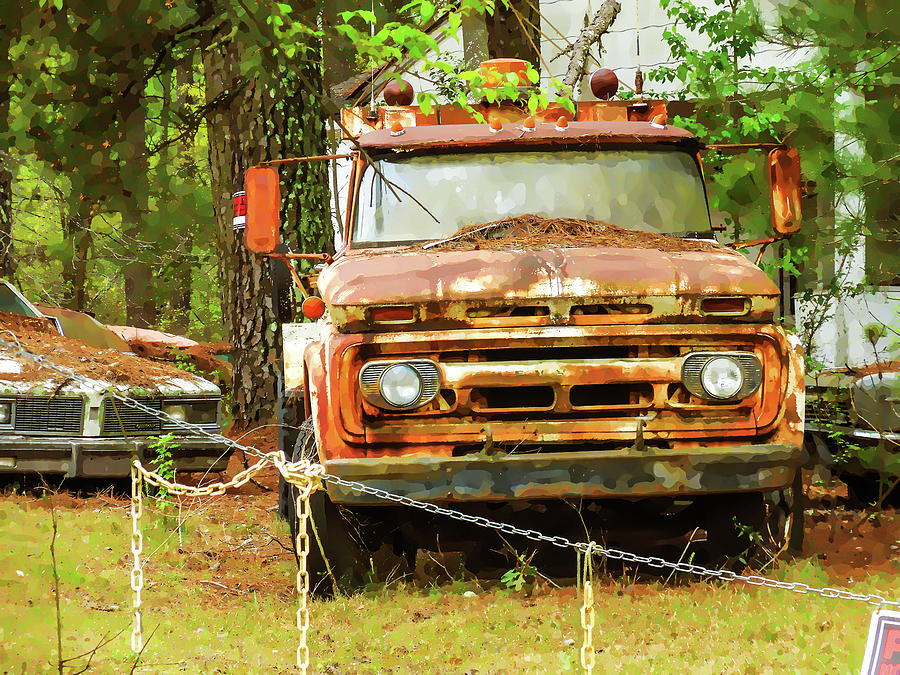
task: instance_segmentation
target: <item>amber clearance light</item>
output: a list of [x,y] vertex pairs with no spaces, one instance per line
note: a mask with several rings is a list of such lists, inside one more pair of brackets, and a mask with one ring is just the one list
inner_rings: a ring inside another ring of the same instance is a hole
[[310,296],[304,300],[301,306],[301,313],[307,318],[311,320],[317,320],[323,316],[326,307],[324,302],[320,297],[314,296]]
[[373,323],[384,323],[388,324],[395,323],[412,323],[416,317],[413,305],[403,305],[401,306],[389,306],[373,307],[369,312],[370,321]]
[[701,303],[701,311],[705,314],[710,315],[739,316],[747,313],[749,304],[747,298],[739,297],[724,297],[722,298],[706,298]]

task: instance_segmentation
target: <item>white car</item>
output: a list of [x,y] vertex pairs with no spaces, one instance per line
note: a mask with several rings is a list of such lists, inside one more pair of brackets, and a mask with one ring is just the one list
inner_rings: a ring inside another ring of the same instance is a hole
[[81,322],[68,311],[67,321],[45,315],[7,282],[0,280],[0,337],[9,342],[18,341],[23,348],[72,369],[80,376],[76,381],[47,368],[42,368],[13,348],[0,344],[0,473],[53,473],[76,477],[119,477],[129,475],[132,456],[152,463],[158,436],[174,435],[166,445],[177,472],[220,471],[225,469],[232,450],[216,439],[191,435],[147,412],[127,406],[110,395],[112,391],[137,400],[148,407],[196,425],[211,433],[220,434],[221,393],[215,384],[168,364],[143,359],[126,351],[128,345],[88,315],[81,314]]

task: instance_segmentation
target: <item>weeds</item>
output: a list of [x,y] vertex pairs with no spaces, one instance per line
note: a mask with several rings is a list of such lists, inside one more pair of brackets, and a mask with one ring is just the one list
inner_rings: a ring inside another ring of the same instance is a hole
[[531,563],[536,552],[532,552],[527,558],[523,555],[517,555],[516,563],[515,567],[502,574],[501,581],[508,589],[512,589],[518,592],[522,590],[526,585],[533,586],[539,571]]

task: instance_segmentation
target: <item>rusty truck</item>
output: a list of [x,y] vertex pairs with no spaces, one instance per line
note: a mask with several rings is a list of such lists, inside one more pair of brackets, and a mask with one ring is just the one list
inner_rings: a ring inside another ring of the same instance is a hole
[[[716,240],[704,184],[700,141],[687,131],[668,124],[664,101],[580,102],[574,115],[555,103],[532,114],[513,103],[422,110],[415,106],[344,109],[341,122],[354,147],[342,247],[320,265],[316,280],[298,279],[305,319],[284,323],[284,428],[300,427],[295,439],[282,440],[286,457],[320,461],[330,475],[404,496],[558,534],[646,550],[694,545],[699,560],[721,560],[746,548],[749,527],[780,548],[801,511],[791,497],[799,486],[804,418],[804,361],[797,341],[776,319],[779,290],[755,263]],[[417,548],[465,551],[470,569],[493,564],[499,547],[434,516],[328,481],[312,503],[317,537],[309,563],[316,584],[327,572],[348,581],[373,550],[386,546],[411,561]],[[246,246],[268,256],[280,245],[278,168],[265,164],[246,172]],[[768,156],[774,232],[761,246],[795,232],[800,222],[799,163],[794,149],[773,146]],[[282,492],[283,512],[294,513],[289,489]],[[280,262],[309,255],[283,253]]]

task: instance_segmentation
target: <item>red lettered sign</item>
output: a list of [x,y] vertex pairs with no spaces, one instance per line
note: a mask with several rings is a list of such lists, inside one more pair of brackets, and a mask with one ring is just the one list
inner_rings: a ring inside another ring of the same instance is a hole
[[885,610],[877,610],[873,614],[870,624],[867,643],[860,675],[900,675],[900,612]]

